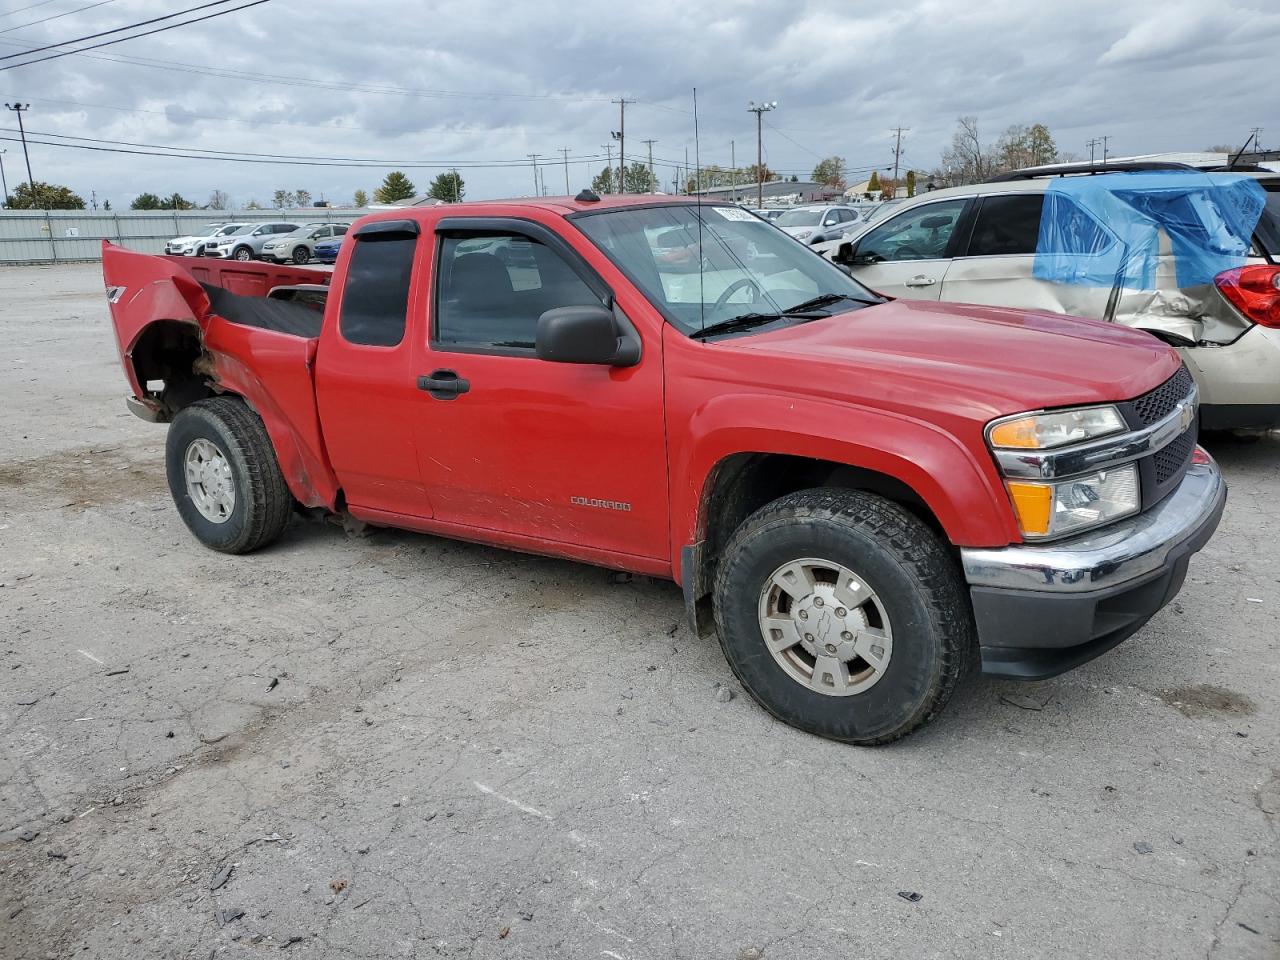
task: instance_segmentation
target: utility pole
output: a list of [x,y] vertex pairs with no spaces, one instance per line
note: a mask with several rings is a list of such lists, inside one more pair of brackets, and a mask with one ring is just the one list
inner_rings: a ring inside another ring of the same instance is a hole
[[28,149],[26,140],[22,114],[30,109],[30,104],[12,103],[5,102],[5,106],[16,114],[20,130],[20,134],[28,176],[32,202],[35,202],[35,189],[34,180],[32,175]]
[[893,180],[895,187],[895,193],[898,178],[899,168],[899,164],[901,153],[901,140],[903,132],[909,132],[909,128],[898,127],[892,130],[896,136],[894,156]]
[[[612,144],[610,143],[601,146],[606,150],[607,156],[607,165],[606,169],[610,171],[610,178],[612,178]],[[616,189],[610,192],[617,192]]]
[[5,178],[3,164],[3,156],[7,153],[7,149],[0,149],[0,187],[3,191],[0,195],[0,207],[7,207],[8,203],[8,198],[7,181]]
[[648,163],[650,186],[650,193],[656,192],[656,180],[654,176],[652,147],[656,140],[652,139],[649,139],[640,141],[648,146]]
[[570,195],[570,188],[569,173],[568,158],[569,148],[560,148],[559,152],[561,152],[563,156],[566,196]]
[[619,193],[625,193],[625,105],[636,102],[622,97],[612,101],[620,106],[620,128],[614,137],[619,140]]
[[759,104],[749,101],[748,111],[756,114],[757,120],[757,209],[763,209],[763,185],[764,175],[762,155],[762,114],[776,109],[777,101],[771,101]]
[[1090,152],[1090,164],[1092,165],[1095,161],[1095,149],[1101,142],[1095,138],[1089,140],[1086,144]]
[[1100,138],[1100,142],[1102,147],[1102,163],[1105,167],[1108,161],[1108,144],[1111,137],[1110,135],[1105,135]]
[[534,182],[535,190],[534,197],[540,196],[540,187],[538,167],[538,161],[541,155],[533,154],[526,155],[531,159],[533,166]]
[[688,171],[689,166],[688,159],[688,148],[687,145],[684,149],[684,162],[682,170],[682,181],[686,195],[690,193]]
[[456,167],[452,169],[453,177],[453,185],[455,193],[454,203],[460,202],[460,178]]

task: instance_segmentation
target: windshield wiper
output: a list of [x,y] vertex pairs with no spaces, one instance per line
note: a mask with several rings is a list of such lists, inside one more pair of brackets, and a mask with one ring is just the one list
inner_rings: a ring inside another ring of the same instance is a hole
[[749,313],[713,323],[699,330],[692,332],[689,336],[694,339],[704,339],[709,336],[725,333],[751,329],[769,322],[783,319],[788,315],[779,313]]
[[883,302],[882,300],[873,300],[844,294],[829,293],[819,295],[811,299],[788,308],[785,312],[789,315],[805,313],[841,302],[849,302],[867,305],[877,305]]

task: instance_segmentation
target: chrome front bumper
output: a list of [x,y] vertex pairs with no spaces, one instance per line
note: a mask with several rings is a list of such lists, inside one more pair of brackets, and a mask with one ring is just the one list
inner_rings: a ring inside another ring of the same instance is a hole
[[1126,639],[1175,596],[1184,579],[1190,556],[1201,548],[1215,532],[1226,501],[1226,485],[1215,462],[1192,463],[1176,490],[1152,509],[1094,532],[1051,544],[1024,544],[995,549],[961,549],[962,566],[969,584],[979,635],[984,673],[1035,680],[1054,675],[1095,657]]

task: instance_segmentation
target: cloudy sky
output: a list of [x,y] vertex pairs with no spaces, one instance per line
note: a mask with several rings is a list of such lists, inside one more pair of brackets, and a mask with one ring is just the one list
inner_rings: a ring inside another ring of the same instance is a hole
[[[1185,3],[1148,0],[989,0],[983,3],[762,0],[600,3],[391,0],[272,0],[217,19],[30,66],[13,66],[42,55],[16,53],[198,6],[210,0],[0,0],[0,69],[0,100],[31,102],[25,121],[33,139],[134,150],[162,147],[330,159],[328,167],[178,158],[32,145],[33,175],[124,206],[140,191],[173,192],[204,203],[212,189],[226,190],[236,202],[269,202],[274,190],[303,188],[341,204],[398,165],[423,190],[441,165],[458,164],[472,199],[533,193],[532,153],[548,158],[544,181],[551,193],[565,190],[560,150],[568,148],[570,188],[576,192],[600,166],[618,120],[617,97],[634,99],[626,114],[627,155],[647,155],[642,139],[652,139],[658,175],[669,184],[686,153],[694,157],[692,90],[697,87],[702,162],[729,165],[733,140],[739,165],[754,161],[755,125],[747,100],[779,102],[764,128],[766,162],[774,169],[806,176],[820,157],[839,153],[853,171],[892,165],[893,126],[905,126],[903,165],[933,169],[961,114],[976,115],[987,140],[1012,123],[1045,122],[1063,150],[1087,155],[1086,140],[1109,134],[1113,155],[1189,149],[1242,140],[1251,126],[1263,126],[1263,143],[1280,142],[1274,95],[1280,75],[1280,5],[1221,0]],[[25,178],[19,144],[0,140],[9,187]],[[343,166],[349,160],[376,161],[365,169]],[[17,128],[6,111],[0,130]]]

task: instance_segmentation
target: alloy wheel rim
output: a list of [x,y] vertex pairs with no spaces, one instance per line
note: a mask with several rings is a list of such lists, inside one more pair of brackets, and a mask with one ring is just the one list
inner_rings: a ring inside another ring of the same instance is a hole
[[184,458],[184,469],[188,494],[199,513],[212,523],[225,523],[234,512],[236,501],[236,491],[230,463],[225,455],[216,445],[206,438],[197,438],[188,445]]
[[858,574],[837,562],[815,558],[805,558],[782,564],[766,579],[759,595],[758,616],[762,637],[773,658],[790,678],[813,692],[828,696],[850,696],[865,692],[882,678],[892,658],[892,631],[889,617],[880,598]]

